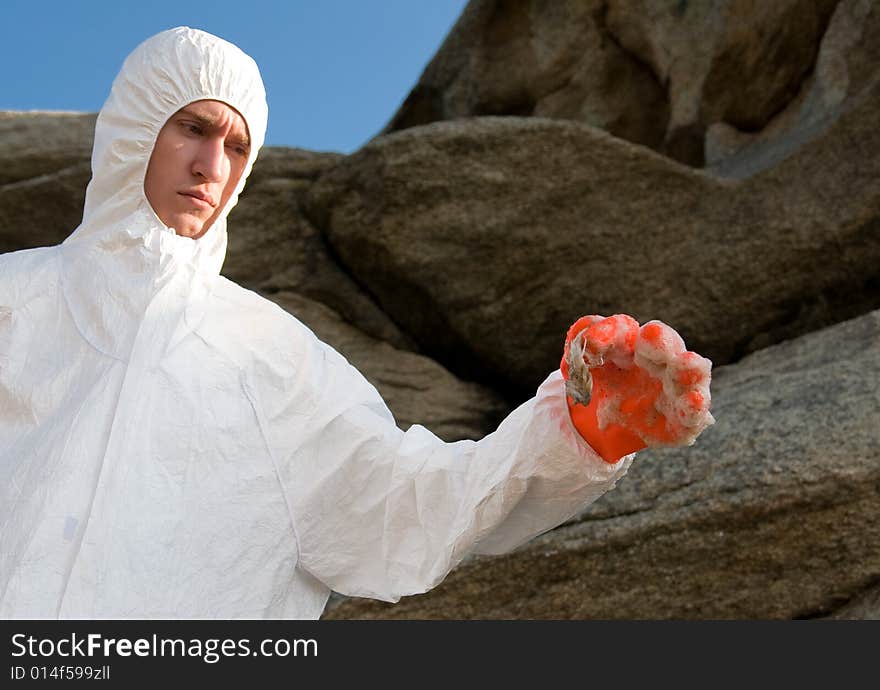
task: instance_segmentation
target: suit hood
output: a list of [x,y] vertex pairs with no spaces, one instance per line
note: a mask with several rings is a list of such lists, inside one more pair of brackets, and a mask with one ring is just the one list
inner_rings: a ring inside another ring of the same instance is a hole
[[[264,140],[268,112],[263,84],[256,62],[234,45],[207,32],[180,26],[146,39],[126,59],[97,118],[92,157],[92,177],[87,189],[82,224],[61,244],[63,292],[74,318],[84,337],[100,352],[126,360],[136,333],[150,305],[162,293],[165,316],[174,312],[191,328],[198,319],[200,309],[223,265],[227,243],[227,218],[238,199]],[[221,101],[238,111],[246,121],[252,145],[246,166],[235,190],[207,232],[196,240],[178,234],[159,219],[146,198],[144,184],[148,164],[160,130],[173,114],[190,103],[207,99]]]

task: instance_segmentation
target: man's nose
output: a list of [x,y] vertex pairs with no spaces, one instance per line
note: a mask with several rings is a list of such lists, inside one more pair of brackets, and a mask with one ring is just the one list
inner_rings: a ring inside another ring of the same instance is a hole
[[193,163],[193,173],[198,176],[203,178],[208,182],[217,182],[222,181],[224,172],[225,162],[225,155],[224,140],[211,138],[203,141],[199,147],[198,153]]

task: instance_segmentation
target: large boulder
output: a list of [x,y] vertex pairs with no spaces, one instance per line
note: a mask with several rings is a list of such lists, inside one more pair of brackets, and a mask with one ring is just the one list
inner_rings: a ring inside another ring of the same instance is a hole
[[651,0],[568,0],[550,3],[539,0],[472,0],[401,107],[385,128],[384,133],[436,121],[483,115],[526,115],[577,120],[663,152],[683,162],[699,166],[703,164],[703,143],[706,127],[720,121],[738,129],[759,130],[796,96],[804,79],[812,71],[822,36],[838,0],[784,0],[760,4],[749,0],[720,0],[658,3]]
[[629,313],[641,321],[660,318],[681,332],[689,346],[722,365],[756,349],[880,307],[880,144],[880,81],[851,102],[833,123],[775,167],[739,181],[714,177],[580,123],[536,118],[482,118],[436,123],[379,137],[323,174],[309,192],[308,212],[349,271],[423,350],[460,375],[524,393],[532,390],[557,363],[566,327],[583,313]]
[[876,583],[880,565],[880,446],[876,429],[880,414],[880,310],[865,316],[768,348],[714,372],[712,409],[717,421],[691,448],[642,452],[618,486],[576,519],[503,557],[470,557],[435,590],[391,605],[360,599],[337,600],[327,618],[515,618],[616,619],[877,617]]

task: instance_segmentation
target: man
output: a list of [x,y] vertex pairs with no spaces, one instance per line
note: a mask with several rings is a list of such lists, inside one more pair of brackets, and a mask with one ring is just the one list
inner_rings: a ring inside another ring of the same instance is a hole
[[640,327],[629,317],[584,317],[568,332],[562,370],[552,373],[536,393],[483,440],[444,443],[420,425],[401,432],[377,392],[346,360],[280,308],[218,275],[226,249],[226,222],[263,142],[268,112],[257,65],[235,46],[203,32],[180,26],[146,40],[128,57],[97,120],[92,167],[82,223],[62,245],[0,255],[0,616],[20,618],[317,618],[331,592],[390,600],[434,587],[468,552],[501,553],[558,524],[612,487],[632,463],[631,452],[647,445],[690,443],[709,422],[709,362],[686,350],[674,331],[656,322]]

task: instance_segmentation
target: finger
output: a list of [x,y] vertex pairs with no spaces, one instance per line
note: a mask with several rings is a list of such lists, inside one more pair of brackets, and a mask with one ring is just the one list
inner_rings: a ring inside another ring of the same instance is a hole
[[710,384],[711,378],[711,361],[693,352],[688,351],[679,354],[669,368],[669,378],[677,391],[676,395],[670,399],[673,401],[671,413],[679,430],[681,445],[690,445],[703,430],[715,422],[714,418],[710,412],[711,402]]
[[599,367],[608,359],[621,368],[625,368],[631,365],[635,346],[638,336],[638,323],[630,316],[623,314],[617,314],[593,323],[586,331],[584,341],[584,357],[590,367]]
[[678,354],[683,353],[686,349],[683,339],[676,331],[661,321],[653,320],[641,326],[635,348],[635,362],[655,375],[662,376],[663,371],[675,358]]
[[711,361],[692,351],[686,351],[676,355],[670,363],[670,376],[680,391],[702,386],[709,382],[711,367]]
[[669,364],[663,376],[664,380],[664,390],[669,399],[673,401],[691,391],[698,391],[704,398],[709,399],[709,388],[711,377],[711,361],[692,351],[686,351],[675,356]]
[[565,345],[568,346],[574,337],[591,326],[592,324],[604,319],[605,317],[593,314],[580,317],[568,329],[565,340]]
[[674,407],[674,416],[676,431],[678,438],[677,445],[689,445],[693,444],[698,435],[707,427],[714,424],[715,420],[709,410],[711,402],[708,396],[704,396],[700,391],[692,390],[678,398]]
[[697,424],[701,416],[709,409],[710,399],[699,390],[689,390],[677,398],[674,403],[675,417],[678,421],[687,426],[693,426]]

